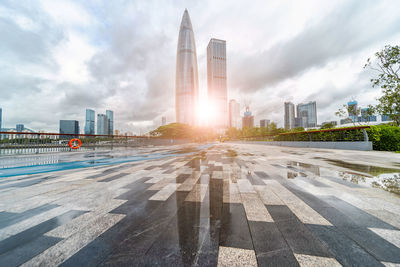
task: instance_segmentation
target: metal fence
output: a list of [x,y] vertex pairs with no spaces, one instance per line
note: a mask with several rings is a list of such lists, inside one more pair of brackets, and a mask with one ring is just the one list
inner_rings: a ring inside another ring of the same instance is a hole
[[[101,149],[112,149],[116,147],[127,147],[140,146],[148,143],[150,137],[136,136],[110,135],[96,135],[74,134],[44,133],[11,132],[10,132],[0,132],[1,139],[0,140],[0,155],[17,154],[24,154],[43,153],[56,152],[79,151]],[[79,138],[83,144],[77,149],[72,149],[69,145],[70,140],[74,138]]]

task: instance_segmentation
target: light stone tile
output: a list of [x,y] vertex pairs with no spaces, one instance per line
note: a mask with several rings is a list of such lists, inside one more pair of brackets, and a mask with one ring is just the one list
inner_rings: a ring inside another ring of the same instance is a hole
[[396,263],[386,262],[381,262],[384,266],[389,267],[400,267],[400,264]]
[[369,229],[381,237],[399,248],[400,248],[400,231],[396,230],[383,229],[377,228],[367,228]]
[[224,180],[223,189],[223,202],[226,203],[242,203],[240,194],[237,183],[232,183],[228,181],[227,184]]
[[244,207],[247,218],[250,221],[256,221],[273,222],[273,220],[271,216],[265,207],[263,203],[256,193],[241,193],[242,202]]
[[108,229],[125,217],[125,215],[117,214],[106,214],[98,218],[91,224],[91,227],[85,227],[80,231],[74,234],[68,238],[61,241],[30,260],[21,266],[58,266],[78,251],[96,238]]
[[167,185],[171,183],[173,183],[177,180],[176,179],[171,177],[172,178],[165,178],[157,183],[148,188],[147,190],[160,190],[162,189]]
[[284,205],[284,204],[276,194],[266,186],[262,185],[255,185],[257,186],[252,186],[255,188],[264,204],[267,205]]
[[208,190],[208,185],[206,184],[195,184],[192,191],[189,193],[185,200],[185,201],[198,202],[203,202],[205,196]]
[[166,200],[174,193],[181,184],[169,184],[152,196],[149,200],[165,201]]
[[287,189],[278,182],[273,180],[268,181],[268,185],[272,190],[291,210],[303,223],[313,224],[326,225],[331,226],[332,224],[323,217],[317,212],[309,206]]
[[301,267],[324,267],[329,266],[336,267],[342,266],[336,259],[332,258],[315,256],[308,255],[302,254],[294,254],[297,260]]
[[245,267],[258,266],[256,256],[254,250],[250,250],[230,247],[225,247],[221,246],[219,247],[218,256],[218,267]]
[[256,192],[253,187],[249,180],[245,179],[241,179],[237,180],[237,182],[238,188],[240,192],[241,193],[256,193]]
[[224,178],[223,171],[213,171],[211,177],[214,179],[222,179]]
[[154,184],[159,182],[164,179],[164,176],[160,175],[157,177],[155,177],[145,182],[145,183],[149,183]]
[[385,210],[374,210],[376,209],[367,210],[369,209],[365,210],[365,211],[383,221],[395,227],[400,228],[400,216],[398,216],[398,215]]
[[108,201],[101,203],[98,208],[90,212],[81,215],[77,217],[65,224],[61,225],[47,233],[44,235],[60,238],[66,238],[77,232],[81,231],[90,225],[100,217],[104,216],[109,212],[120,206],[128,201],[126,200],[112,199]]

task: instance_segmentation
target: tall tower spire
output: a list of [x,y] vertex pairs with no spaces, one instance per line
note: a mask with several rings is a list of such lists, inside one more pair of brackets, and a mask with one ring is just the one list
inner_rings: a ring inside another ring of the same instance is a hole
[[176,75],[176,89],[175,93],[176,117],[177,122],[191,125],[195,125],[197,123],[196,118],[196,110],[198,103],[198,96],[199,92],[198,87],[198,71],[197,58],[194,34],[188,11],[185,8],[180,27],[177,48]]

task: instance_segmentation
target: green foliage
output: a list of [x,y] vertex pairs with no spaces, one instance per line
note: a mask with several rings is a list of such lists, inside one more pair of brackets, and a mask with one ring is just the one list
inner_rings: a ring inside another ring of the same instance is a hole
[[194,127],[186,124],[178,123],[172,123],[167,125],[158,127],[158,128],[150,132],[150,135],[154,137],[166,138],[177,139],[190,139],[194,141],[204,141],[209,140],[217,138],[216,137],[212,130],[212,129],[204,127]]
[[322,125],[320,129],[328,129],[335,128],[335,125],[333,123],[329,122],[330,123],[326,123]]
[[373,142],[373,150],[390,151],[400,151],[400,128],[395,126],[387,125],[378,125],[376,126],[371,126],[367,131],[369,140]]
[[345,128],[341,131],[334,131],[320,132],[316,129],[315,132],[297,133],[281,135],[276,136],[274,140],[277,141],[363,141],[364,137],[363,133],[361,129],[353,130],[345,130]]
[[257,139],[257,140],[261,139],[265,140],[269,138],[273,138],[270,136],[276,135],[280,133],[285,132],[285,130],[281,128],[277,128],[276,123],[273,122],[272,121],[268,127],[254,127],[250,128],[246,127],[241,129],[237,129],[233,127],[226,130],[225,134],[227,138],[227,139],[231,140],[240,139]]
[[369,58],[363,68],[369,68],[377,72],[377,76],[371,79],[372,86],[375,87],[380,86],[383,95],[378,99],[379,103],[375,108],[380,113],[389,115],[396,125],[398,126],[400,122],[400,77],[399,73],[400,69],[400,46],[392,46],[388,45],[381,51],[375,53],[376,60],[373,64]]

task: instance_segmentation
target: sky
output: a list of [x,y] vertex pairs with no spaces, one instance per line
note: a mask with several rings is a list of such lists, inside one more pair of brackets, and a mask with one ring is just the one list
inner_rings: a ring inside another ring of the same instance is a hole
[[18,122],[31,129],[58,132],[60,118],[79,120],[82,132],[84,128],[85,108],[93,108],[97,114],[109,109],[114,111],[114,129],[137,134],[148,132],[161,124],[161,116],[167,116],[167,122],[175,122],[175,81],[176,49],[180,23],[185,7],[189,11],[195,36],[198,60],[200,94],[203,99],[207,91],[206,68],[206,47],[211,38],[225,39],[227,43],[228,99],[235,99],[241,103],[242,113],[245,105],[249,105],[257,125],[260,119],[269,119],[283,126],[283,110],[285,101],[296,103],[317,101],[318,123],[338,119],[334,114],[343,103],[355,98],[361,106],[375,103],[380,94],[380,88],[372,88],[370,81],[376,74],[371,70],[362,69],[367,60],[386,45],[398,45],[400,41],[400,1],[337,0],[331,1],[240,0],[218,1],[212,0],[194,1],[102,1],[94,0],[76,1],[54,0],[32,1],[4,1],[0,1],[0,106],[3,110],[3,127],[14,127]]

